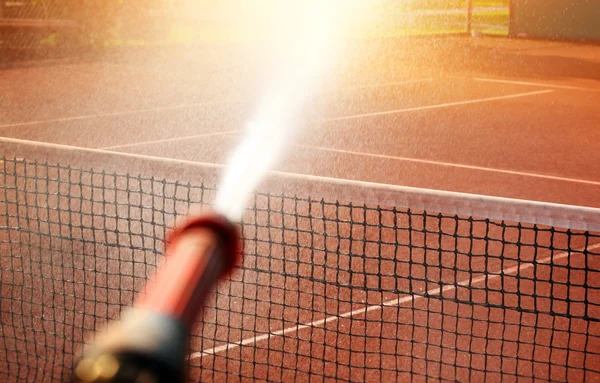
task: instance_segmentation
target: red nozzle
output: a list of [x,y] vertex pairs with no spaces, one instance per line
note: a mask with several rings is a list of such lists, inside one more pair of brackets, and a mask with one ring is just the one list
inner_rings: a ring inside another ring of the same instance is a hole
[[74,382],[139,382],[142,375],[156,383],[184,381],[186,345],[191,326],[203,307],[206,296],[213,288],[219,279],[231,271],[240,256],[241,246],[237,227],[225,218],[213,213],[203,213],[189,218],[169,236],[166,247],[164,264],[160,265],[156,275],[136,302],[133,309],[126,312],[121,320],[110,327],[85,354],[77,366],[73,378]]
[[224,217],[213,213],[205,213],[188,218],[182,225],[177,226],[174,231],[167,239],[164,264],[160,266],[157,275],[148,285],[145,292],[140,298],[135,306],[153,311],[179,319],[189,328],[201,310],[206,296],[211,290],[219,278],[230,272],[239,259],[241,248],[241,244],[236,226]]

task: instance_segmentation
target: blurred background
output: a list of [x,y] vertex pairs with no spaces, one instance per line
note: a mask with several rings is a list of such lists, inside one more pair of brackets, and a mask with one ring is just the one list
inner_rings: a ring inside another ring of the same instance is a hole
[[[270,38],[269,29],[265,22],[269,12],[282,12],[282,2],[275,0],[264,0],[249,2],[237,0],[196,1],[184,0],[91,0],[74,1],[53,0],[0,0],[0,49],[4,60],[45,56],[65,56],[84,49],[170,45],[196,43],[212,43],[260,41]],[[510,31],[510,0],[370,0],[368,7],[362,6],[360,21],[339,32],[354,38],[386,38],[408,35],[455,34],[468,33],[507,36]],[[339,2],[340,6],[348,7],[351,2]]]
[[[199,43],[235,43],[266,40],[271,37],[268,18],[286,12],[284,2],[265,0],[249,2],[237,0],[194,1],[188,0],[83,0],[79,1],[47,0],[0,0],[0,59],[5,62],[35,57],[64,57],[92,49],[96,51],[119,47],[141,47]],[[384,38],[420,35],[463,34],[578,40],[600,40],[600,2],[596,0],[582,0],[567,2],[560,0],[386,0],[368,1],[368,7],[355,0],[335,3],[339,7],[354,7],[361,16],[339,33],[354,38]]]

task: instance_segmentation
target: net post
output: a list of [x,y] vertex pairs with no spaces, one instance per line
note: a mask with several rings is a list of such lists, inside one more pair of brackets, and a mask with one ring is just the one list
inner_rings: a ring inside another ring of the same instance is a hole
[[470,36],[472,33],[472,24],[473,4],[473,0],[467,0],[467,34]]

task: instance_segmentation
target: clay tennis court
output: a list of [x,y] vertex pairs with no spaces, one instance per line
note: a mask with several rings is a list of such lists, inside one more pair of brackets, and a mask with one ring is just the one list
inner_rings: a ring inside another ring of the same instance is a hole
[[[596,162],[596,130],[588,128],[598,123],[597,48],[590,45],[535,41],[511,41],[489,38],[476,39],[443,37],[347,46],[343,53],[345,58],[336,64],[335,75],[325,81],[318,94],[309,100],[306,112],[301,115],[302,135],[278,168],[284,171],[358,180],[598,207],[598,170]],[[134,55],[94,62],[11,69],[3,72],[4,106],[0,131],[4,137],[210,163],[223,163],[256,105],[254,94],[259,93],[270,72],[266,63],[273,58],[250,48],[221,47],[150,55]],[[576,185],[579,193],[569,191]],[[47,94],[55,95],[45,102]]]
[[[597,229],[600,190],[597,105],[600,101],[597,67],[600,55],[596,45],[447,37],[421,40],[439,49],[425,49],[413,40],[373,44],[365,56],[363,47],[347,47],[340,67],[308,102],[300,120],[301,134],[276,170],[287,173],[254,198],[244,222],[245,254],[243,266],[218,288],[192,338],[189,361],[191,380],[311,380],[383,381],[440,379],[461,381],[537,379],[560,381],[599,380],[598,278],[600,237],[591,230],[514,222],[530,213],[570,222],[576,210],[548,207],[548,203],[585,206],[579,221]],[[117,58],[81,63],[68,62],[7,69],[0,78],[7,113],[0,113],[5,175],[2,247],[31,256],[13,270],[30,268],[50,294],[36,288],[36,279],[17,273],[3,277],[3,346],[10,353],[0,364],[13,381],[47,381],[27,364],[59,377],[71,363],[73,345],[130,302],[158,261],[165,229],[192,202],[210,202],[216,175],[256,105],[253,96],[269,73],[263,70],[265,57],[252,50],[213,48],[200,60],[172,60],[168,54],[153,62]],[[526,207],[492,199],[486,210],[492,217],[464,213],[462,199],[448,193],[443,200],[413,197],[412,191],[399,186],[535,201]],[[10,233],[23,200],[33,208],[25,220],[50,222],[28,238]],[[28,316],[20,333],[15,318]],[[414,208],[393,204],[404,200],[414,202]],[[31,162],[47,156],[49,165]],[[13,193],[9,185],[21,185],[22,191]],[[2,257],[3,269],[9,269],[9,258]],[[57,207],[42,213],[44,203]]]

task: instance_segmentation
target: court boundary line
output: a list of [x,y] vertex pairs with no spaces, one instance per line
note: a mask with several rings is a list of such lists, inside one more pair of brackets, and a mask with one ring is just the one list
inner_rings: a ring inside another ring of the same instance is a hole
[[[485,102],[544,94],[551,93],[555,90],[548,89],[539,91],[494,97],[448,103],[417,107],[400,109],[389,111],[368,113],[364,114],[343,116],[309,121],[306,124],[307,126],[325,122],[329,122],[340,121],[394,114],[398,114],[415,111],[443,108]],[[210,135],[197,135],[176,137],[168,139],[162,140],[147,141],[123,145],[98,148],[101,149],[109,149],[125,147],[129,147],[147,145],[164,142],[169,142],[182,141],[209,136]],[[389,86],[393,86],[411,82],[421,82],[432,81],[432,79],[423,79],[406,82],[387,84],[378,84],[377,87]],[[231,131],[223,132],[223,135],[238,133],[241,130],[233,130]],[[212,135],[220,135],[216,133]]]
[[45,124],[94,119],[105,117],[114,117],[137,114],[151,112],[159,112],[171,110],[194,108],[203,106],[218,105],[235,104],[241,102],[231,100],[233,101],[210,101],[188,104],[183,104],[168,106],[131,110],[118,112],[102,113],[67,117],[47,120],[38,120],[26,122],[4,124],[0,125],[0,129],[16,127],[31,126]]
[[419,299],[439,298],[442,299],[443,294],[449,291],[457,290],[460,287],[469,287],[484,281],[506,276],[517,275],[523,271],[538,265],[550,265],[554,262],[569,256],[573,253],[583,253],[600,248],[600,243],[596,243],[583,248],[571,251],[567,251],[554,255],[546,257],[536,261],[506,268],[493,273],[480,274],[477,278],[469,277],[453,284],[445,284],[439,283],[444,286],[432,289],[418,295],[414,294],[409,294],[393,299],[385,301],[377,305],[370,305],[363,308],[347,312],[337,315],[333,315],[311,322],[288,327],[274,332],[264,333],[260,335],[234,342],[230,342],[223,345],[205,349],[197,352],[191,353],[188,357],[189,360],[197,359],[206,356],[215,355],[222,352],[256,343],[274,337],[280,337],[293,332],[298,332],[307,328],[326,328],[325,325],[343,318],[350,318],[377,310],[382,310],[387,307],[391,307],[400,306],[405,303],[413,302]]
[[295,146],[306,148],[345,154],[356,156],[362,156],[401,161],[418,163],[432,165],[465,169],[493,173],[497,173],[543,179],[585,184],[595,186],[600,186],[600,181],[595,181],[564,177],[548,175],[540,173],[533,173],[510,170],[506,169],[483,167],[479,166],[439,161],[421,159],[408,157],[396,156],[347,150],[307,145],[297,144]]
[[[152,112],[160,112],[166,110],[172,110],[193,108],[202,106],[236,104],[243,104],[246,102],[239,100],[222,100],[218,101],[210,101],[188,104],[183,104],[150,108],[139,109],[117,112],[91,114],[44,120],[38,120],[21,122],[4,124],[0,124],[0,129],[27,126],[74,121],[102,118],[103,117],[114,117],[137,114]],[[406,84],[435,81],[433,78],[425,78],[423,79],[417,79],[401,80],[390,82],[379,83],[372,85],[369,84],[338,88],[340,89],[324,90],[318,94],[329,93],[334,93],[342,91],[348,91],[372,88],[397,86]]]
[[102,150],[109,150],[140,146],[145,145],[160,144],[162,143],[173,142],[190,139],[194,139],[206,137],[225,135],[228,135],[239,132],[239,130],[231,130],[233,131],[212,132],[189,136],[179,137],[175,137],[171,138],[152,141],[145,141],[128,144],[110,146],[106,147],[96,148]]
[[463,78],[465,79],[469,79],[474,81],[495,83],[510,84],[518,85],[535,86],[547,88],[574,90],[593,92],[600,92],[600,88],[598,89],[583,87],[564,85],[545,83],[530,82],[526,81],[508,80],[492,78],[472,77],[474,78]]
[[355,86],[351,86],[343,87],[336,89],[332,89],[324,90],[323,94],[324,93],[335,93],[341,91],[347,91],[376,88],[391,87],[407,84],[421,83],[426,82],[430,82],[434,81],[434,78],[425,78],[421,79],[414,79],[402,80],[387,82],[372,84],[367,84]]
[[[376,204],[416,210],[433,211],[452,215],[482,217],[493,220],[500,220],[559,227],[573,230],[600,231],[600,208],[528,200],[422,188],[312,175],[271,171],[267,175],[256,192],[281,193],[298,196],[309,193],[312,198],[334,198],[339,201],[352,201],[356,204]],[[4,144],[2,157],[7,158],[15,158],[22,163],[24,158],[30,164],[61,164],[82,169],[95,169],[116,174],[134,174],[148,176],[156,179],[175,180],[179,182],[190,182],[206,185],[216,184],[220,178],[224,165],[114,151],[95,149],[0,137],[0,144]]]
[[[478,171],[490,173],[497,173],[516,176],[535,178],[595,186],[600,186],[600,181],[596,181],[565,177],[556,176],[539,173],[525,172],[513,170],[455,163],[414,158],[373,153],[362,152],[317,146],[300,144],[293,144],[293,146],[310,149],[351,155],[377,158],[398,161],[410,162],[435,166],[447,167]],[[177,137],[167,139],[141,142],[98,148],[100,150],[109,150],[147,145],[190,140],[205,137],[234,135],[241,130],[232,130],[230,131],[208,133],[197,135]]]
[[550,89],[520,93],[501,96],[492,97],[445,103],[423,106],[376,112],[367,113],[345,116],[322,119],[310,122],[310,124],[324,123],[342,121],[364,118],[371,117],[391,115],[409,112],[421,111],[425,110],[436,109],[480,103],[518,98],[544,94],[552,93],[556,90]]

